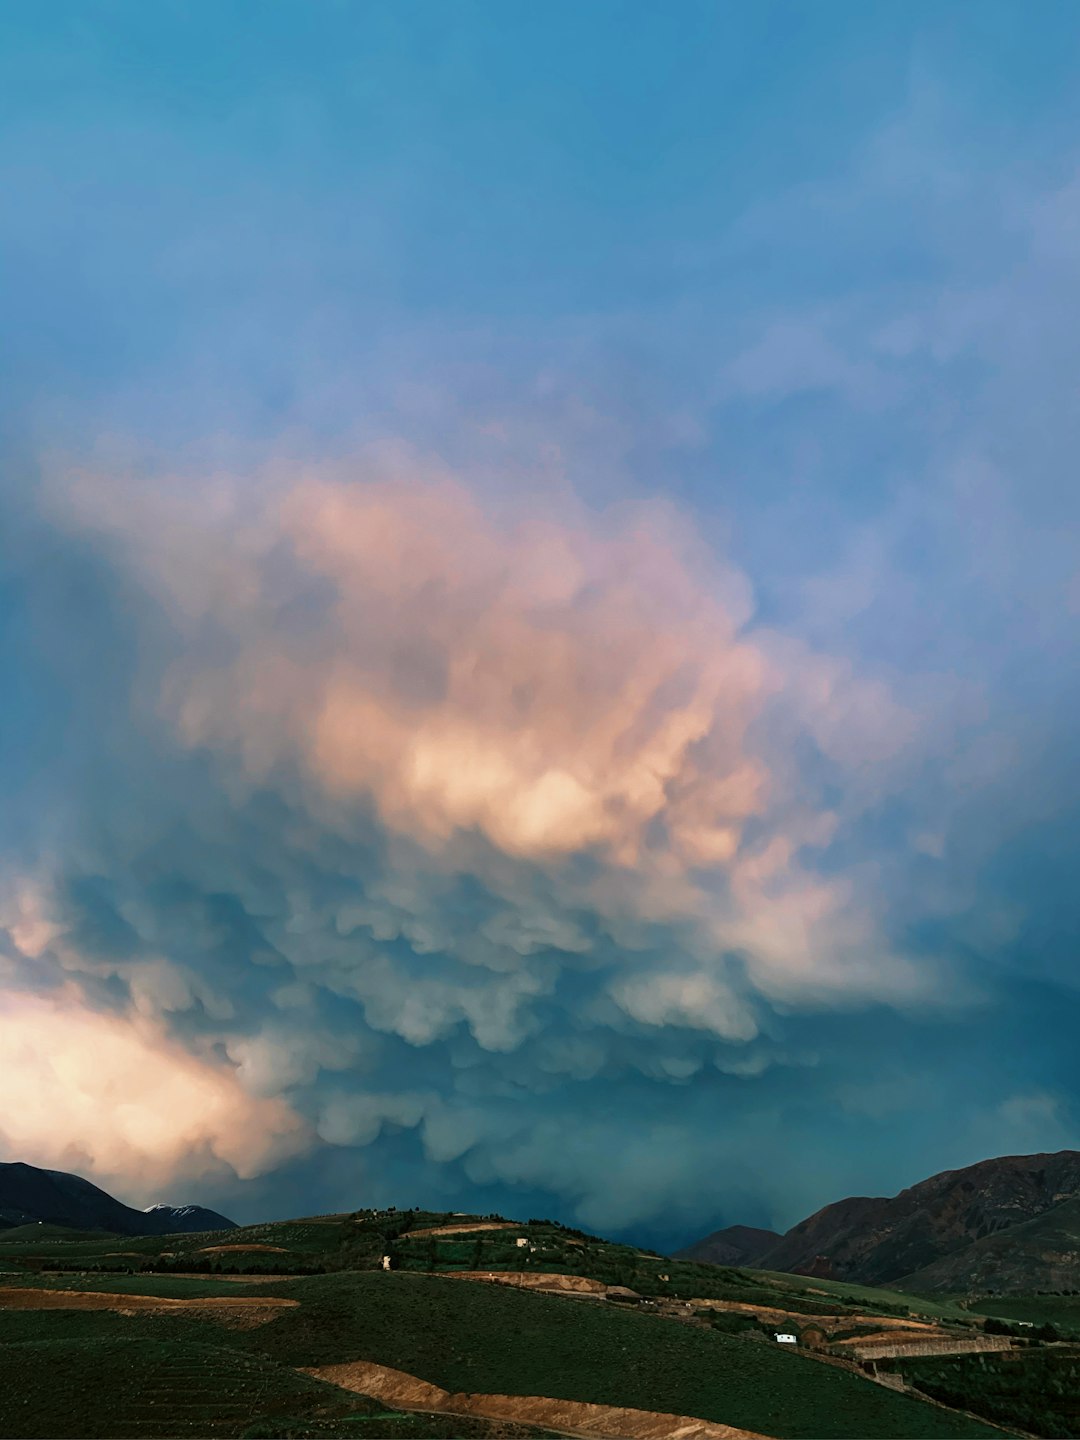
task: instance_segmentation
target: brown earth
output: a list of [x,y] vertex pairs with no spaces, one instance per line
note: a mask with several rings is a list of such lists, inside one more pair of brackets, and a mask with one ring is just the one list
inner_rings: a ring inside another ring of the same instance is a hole
[[514,1287],[569,1294],[603,1297],[612,1288],[602,1282],[583,1276],[562,1274],[555,1272],[489,1271],[447,1271],[442,1273],[448,1278],[457,1278],[509,1285]]
[[[806,1327],[816,1326],[827,1332],[832,1329],[847,1328],[853,1325],[882,1328],[882,1316],[849,1312],[823,1315],[785,1310],[777,1307],[766,1307],[755,1303],[712,1299],[692,1299],[682,1303],[694,1309],[706,1309],[752,1315],[768,1323],[779,1322],[789,1326]],[[887,1322],[889,1331],[902,1330],[935,1335],[941,1333],[939,1327],[925,1321],[890,1317]]]
[[[777,1327],[803,1327],[814,1325],[826,1331],[858,1324],[881,1328],[881,1317],[858,1314],[812,1315],[737,1301],[692,1298],[687,1300],[658,1300],[659,1304],[666,1313],[673,1307],[686,1311],[705,1309],[748,1314]],[[549,1293],[600,1298],[613,1294],[634,1295],[626,1287],[612,1286],[588,1277],[549,1272],[492,1271],[448,1271],[446,1277],[502,1284]],[[923,1321],[889,1318],[888,1331],[901,1330],[912,1331],[919,1335],[936,1336],[941,1333],[938,1328]]]
[[198,1253],[239,1253],[243,1252],[278,1253],[287,1253],[286,1247],[255,1243],[253,1244],[224,1244],[202,1247]]
[[416,1237],[464,1234],[486,1231],[494,1231],[511,1229],[521,1231],[524,1227],[515,1222],[482,1222],[453,1224],[411,1230],[403,1233],[399,1238],[403,1240]]
[[410,1374],[360,1360],[347,1364],[305,1369],[303,1373],[405,1410],[505,1420],[536,1425],[568,1436],[607,1437],[611,1440],[769,1440],[759,1434],[691,1417],[543,1397],[451,1393]]
[[996,1352],[1011,1349],[1011,1342],[1007,1336],[959,1336],[941,1332],[935,1335],[915,1336],[884,1333],[838,1342],[838,1348],[843,1348],[859,1360],[869,1360],[924,1356],[949,1355]]
[[51,1290],[32,1288],[0,1287],[0,1308],[24,1310],[112,1310],[122,1314],[147,1313],[162,1315],[186,1315],[215,1320],[231,1328],[248,1329],[271,1321],[281,1307],[292,1307],[300,1303],[293,1299],[280,1297],[205,1297],[182,1299],[140,1294]]

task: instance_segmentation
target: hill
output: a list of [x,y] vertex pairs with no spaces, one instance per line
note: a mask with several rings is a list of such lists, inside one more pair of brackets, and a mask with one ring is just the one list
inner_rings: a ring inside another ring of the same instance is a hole
[[[87,1290],[88,1276],[0,1279],[0,1434],[10,1437],[44,1436],[311,1435],[475,1434],[460,1421],[436,1433],[385,1412],[439,1387],[452,1399],[497,1400],[504,1420],[538,1418],[537,1397],[546,1397],[543,1413],[563,1417],[549,1427],[565,1433],[653,1437],[674,1432],[654,1422],[685,1415],[760,1436],[880,1440],[992,1440],[995,1431],[971,1417],[873,1383],[856,1368],[788,1351],[753,1329],[741,1334],[615,1302],[537,1293],[434,1273],[363,1270],[253,1283],[127,1275]],[[627,1428],[594,1427],[597,1415],[574,1417],[574,1407],[608,1407],[637,1414],[639,1422]],[[370,1410],[372,1395],[385,1401],[377,1415]],[[716,1433],[679,1425],[679,1434]],[[491,1434],[521,1433],[501,1423]]]
[[1026,1222],[1018,1223],[978,1241],[896,1282],[902,1289],[994,1294],[1073,1289],[1080,1285],[1080,1197],[1066,1201]]
[[[970,1247],[1045,1215],[1068,1200],[1080,1198],[1080,1152],[1064,1151],[1053,1154],[1002,1157],[935,1175],[893,1197],[852,1197],[827,1206],[790,1229],[776,1244],[752,1261],[762,1269],[853,1281],[871,1286],[889,1284],[956,1258],[955,1277],[960,1281],[966,1270],[959,1256]],[[1055,1258],[1039,1262],[1037,1247],[1031,1244],[1014,1268],[1014,1282],[1021,1289],[1058,1288],[1052,1279],[1060,1264]],[[980,1253],[971,1257],[972,1267],[981,1265]],[[1003,1255],[1005,1250],[990,1249],[987,1254]]]
[[234,1229],[234,1222],[216,1212],[196,1206],[175,1207],[163,1205],[140,1211],[127,1206],[82,1177],[66,1172],[42,1169],[20,1162],[0,1163],[0,1230],[38,1224],[60,1226],[85,1231],[97,1231],[123,1235],[159,1235],[182,1232]]
[[776,1231],[736,1225],[718,1230],[689,1246],[674,1253],[676,1258],[725,1265],[752,1265],[778,1243],[782,1238]]

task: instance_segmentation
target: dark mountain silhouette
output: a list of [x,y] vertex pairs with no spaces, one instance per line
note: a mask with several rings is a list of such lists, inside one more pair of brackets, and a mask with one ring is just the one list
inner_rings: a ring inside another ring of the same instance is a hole
[[780,1241],[781,1237],[776,1231],[736,1225],[718,1230],[689,1246],[675,1253],[675,1258],[732,1266],[753,1265],[758,1258]]
[[[1049,1257],[1069,1254],[1068,1244],[1046,1248],[1046,1259],[1039,1259],[1038,1226],[1026,1227],[1072,1200],[1080,1200],[1080,1152],[1064,1151],[1053,1154],[1002,1157],[935,1175],[893,1197],[853,1197],[831,1204],[794,1226],[777,1243],[749,1261],[758,1268],[880,1285],[901,1281],[915,1288],[916,1275],[935,1288],[964,1288],[981,1283],[974,1277],[996,1273],[999,1285],[1012,1289],[1061,1288],[1051,1277],[1074,1262]],[[1018,1246],[1016,1263],[1010,1266],[1004,1259],[1012,1242]],[[1000,1244],[988,1245],[990,1237],[1000,1237]],[[1063,1225],[1072,1212],[1061,1211]]]
[[147,1211],[134,1210],[79,1176],[60,1171],[47,1170],[18,1162],[0,1164],[0,1229],[40,1222],[79,1229],[105,1231],[117,1234],[148,1235],[230,1229],[235,1228],[234,1222],[215,1212],[196,1206],[177,1207],[156,1206]]

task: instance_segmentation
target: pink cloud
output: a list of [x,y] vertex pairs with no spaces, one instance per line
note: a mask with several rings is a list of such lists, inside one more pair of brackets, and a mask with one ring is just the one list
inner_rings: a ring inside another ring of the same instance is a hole
[[[133,562],[174,621],[179,648],[164,674],[157,707],[185,746],[212,749],[252,783],[301,780],[313,815],[332,822],[360,801],[373,806],[388,829],[423,845],[435,867],[479,834],[499,857],[557,868],[585,848],[605,863],[584,892],[564,874],[562,899],[598,910],[612,935],[629,943],[638,920],[696,925],[695,957],[707,968],[724,950],[746,950],[764,990],[890,993],[913,977],[875,942],[872,890],[805,874],[801,851],[827,844],[847,818],[808,801],[793,757],[803,736],[852,779],[848,814],[877,789],[916,736],[914,721],[882,686],[784,636],[747,628],[753,602],[745,579],[699,543],[686,519],[658,502],[593,513],[563,496],[558,509],[477,494],[455,476],[398,448],[361,460],[354,470],[270,476],[260,489],[228,481],[175,487],[159,504],[149,490],[127,503],[125,483],[84,479],[66,492],[80,524],[126,542]],[[672,1008],[634,984],[635,1007],[660,1014]]]
[[0,1154],[33,1164],[74,1170],[104,1181],[121,1177],[126,1195],[134,1200],[160,1198],[162,1186],[228,1168],[243,1179],[264,1171],[309,1144],[304,1124],[283,1101],[252,1098],[241,1086],[232,1067],[193,1055],[169,1038],[160,1024],[138,1014],[120,1015],[91,1009],[74,983],[43,996],[17,992],[0,995],[0,1072],[4,1077],[5,1104],[0,1119]]

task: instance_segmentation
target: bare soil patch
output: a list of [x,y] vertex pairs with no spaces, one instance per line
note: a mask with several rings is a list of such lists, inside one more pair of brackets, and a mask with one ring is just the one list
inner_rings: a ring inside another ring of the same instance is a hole
[[266,1244],[252,1243],[254,1244],[224,1244],[202,1247],[198,1253],[288,1253],[286,1247]]
[[[797,1327],[816,1326],[827,1332],[832,1329],[849,1328],[853,1325],[865,1325],[869,1336],[871,1330],[883,1331],[882,1317],[858,1313],[828,1314],[812,1314],[765,1306],[756,1303],[716,1299],[692,1299],[682,1303],[694,1309],[706,1309],[752,1315],[766,1323],[774,1322]],[[886,1328],[890,1334],[895,1331],[910,1331],[918,1335],[936,1336],[942,1333],[939,1327],[929,1322],[889,1317]]]
[[299,1302],[290,1298],[266,1296],[256,1297],[224,1297],[172,1298],[142,1294],[49,1290],[32,1288],[0,1287],[0,1308],[26,1310],[112,1310],[123,1314],[146,1313],[161,1315],[186,1315],[215,1320],[231,1328],[248,1329],[266,1323],[275,1317],[280,1307],[295,1307]]
[[770,1440],[760,1434],[686,1416],[543,1397],[452,1393],[407,1373],[360,1360],[348,1364],[306,1369],[303,1373],[406,1410],[505,1420],[545,1427],[568,1436],[606,1437],[610,1440]]
[[414,1237],[434,1236],[458,1234],[467,1234],[486,1231],[494,1231],[512,1229],[521,1231],[524,1227],[514,1222],[480,1222],[454,1224],[410,1230],[401,1234],[400,1239],[405,1240]]
[[838,1342],[838,1348],[843,1348],[860,1360],[874,1360],[921,1356],[952,1355],[995,1352],[1012,1349],[1010,1339],[1004,1336],[963,1335],[942,1331],[928,1336],[916,1336],[886,1332]]
[[490,1271],[446,1271],[441,1273],[450,1278],[476,1280],[553,1293],[584,1294],[602,1297],[612,1288],[601,1282],[588,1277],[550,1272]]

